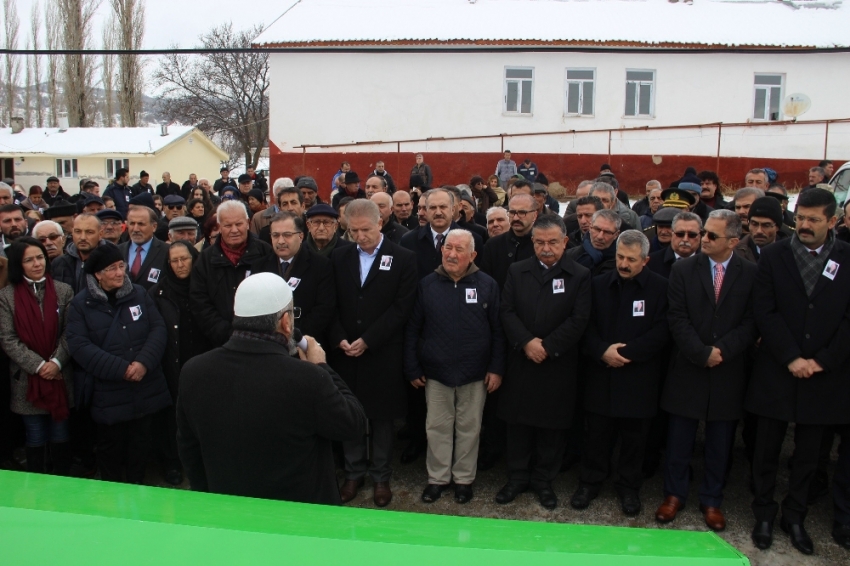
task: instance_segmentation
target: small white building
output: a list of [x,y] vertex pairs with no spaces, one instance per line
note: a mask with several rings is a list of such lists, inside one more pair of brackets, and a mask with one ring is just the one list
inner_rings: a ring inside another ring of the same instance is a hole
[[[312,174],[326,191],[341,161],[349,161],[362,178],[382,159],[400,186],[406,186],[416,152],[422,152],[434,171],[434,184],[467,182],[471,174],[491,175],[504,149],[511,149],[517,162],[529,156],[549,179],[567,185],[598,174],[600,163],[609,162],[630,192],[642,191],[644,182],[655,177],[666,183],[680,177],[686,166],[718,170],[725,183],[741,183],[745,171],[755,166],[771,166],[788,185],[804,184],[806,169],[825,157],[839,162],[850,158],[850,72],[850,6],[840,0],[499,0],[300,0],[255,39],[254,46],[280,49],[271,55],[270,152],[272,177]],[[812,102],[803,115],[804,104],[788,104],[791,94],[802,94]]]
[[10,128],[0,129],[0,178],[12,178],[26,189],[33,185],[45,187],[47,177],[58,176],[63,189],[70,194],[78,192],[80,179],[94,179],[104,190],[119,168],[129,168],[132,184],[138,181],[140,171],[145,170],[151,175],[150,183],[155,186],[161,182],[162,172],[170,172],[174,182],[181,184],[191,173],[214,180],[218,178],[221,161],[227,160],[228,155],[196,128],[183,126],[157,126],[130,128],[25,128],[16,132]]

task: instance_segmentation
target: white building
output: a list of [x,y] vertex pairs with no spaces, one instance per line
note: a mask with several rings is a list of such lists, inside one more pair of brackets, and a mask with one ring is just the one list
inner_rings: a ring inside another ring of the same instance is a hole
[[[471,174],[491,175],[503,149],[512,149],[515,158],[531,157],[549,179],[567,185],[598,174],[600,163],[609,162],[630,191],[642,191],[643,183],[654,177],[666,182],[679,178],[687,165],[718,171],[726,183],[740,183],[746,170],[756,166],[771,166],[788,185],[804,184],[807,169],[825,157],[839,162],[850,158],[850,120],[847,94],[850,90],[850,7],[838,0],[695,0],[689,3],[654,0],[300,0],[256,38],[254,46],[279,48],[272,55],[270,150],[272,176],[316,175],[323,190],[344,159],[363,177],[381,158],[400,186],[406,186],[414,154],[421,151],[434,171],[435,184],[467,182]],[[802,116],[787,103],[789,95],[801,93],[812,102]]]

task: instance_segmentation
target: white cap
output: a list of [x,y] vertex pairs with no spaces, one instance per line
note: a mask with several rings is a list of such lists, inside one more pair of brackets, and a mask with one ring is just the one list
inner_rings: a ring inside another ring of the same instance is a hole
[[260,273],[247,277],[237,288],[234,301],[234,315],[245,318],[279,313],[293,301],[293,295],[291,288],[279,275],[272,273]]

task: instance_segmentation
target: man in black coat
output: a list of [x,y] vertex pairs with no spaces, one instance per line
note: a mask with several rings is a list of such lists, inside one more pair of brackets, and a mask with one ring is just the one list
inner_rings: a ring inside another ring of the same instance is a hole
[[408,228],[398,223],[393,216],[393,199],[387,192],[379,192],[372,195],[370,199],[378,206],[382,222],[381,233],[388,239],[394,243],[399,244],[403,236],[409,232]]
[[[400,245],[415,254],[418,279],[423,279],[435,271],[442,263],[441,249],[447,235],[451,230],[461,228],[451,220],[458,205],[452,192],[446,189],[440,188],[428,191],[426,199],[426,212],[429,224],[407,233],[401,238]],[[415,461],[425,450],[427,446],[425,425],[426,415],[426,406],[424,389],[411,387],[407,392],[408,402],[407,425],[410,437],[410,443],[401,454],[401,463],[409,463]],[[481,238],[473,233],[476,249],[480,249],[484,246]]]
[[[804,554],[813,554],[814,547],[803,525],[806,515],[809,483],[817,466],[819,449],[825,426],[850,424],[850,370],[847,365],[850,354],[850,269],[850,246],[835,239],[833,229],[837,221],[835,197],[828,191],[816,188],[800,193],[796,208],[796,234],[763,249],[758,264],[758,283],[755,294],[755,316],[762,338],[746,401],[747,410],[759,416],[753,464],[755,498],[752,505],[756,520],[752,538],[759,549],[768,548],[772,541],[773,522],[779,507],[774,500],[779,455],[789,421],[795,423],[795,450],[791,465],[788,494],[782,502],[782,529],[790,534],[792,545]],[[847,485],[850,478],[836,478],[835,483]]]
[[269,256],[262,270],[279,274],[288,284],[294,294],[296,307],[300,309],[300,316],[295,321],[295,327],[305,335],[311,336],[321,343],[326,343],[326,335],[335,314],[336,300],[332,265],[330,260],[313,252],[303,244],[305,228],[303,220],[300,216],[284,211],[274,216],[269,225],[269,231],[274,253]]
[[613,443],[620,437],[618,477],[615,483],[623,512],[630,517],[641,511],[639,493],[643,480],[644,450],[651,422],[657,411],[659,386],[664,368],[664,353],[668,348],[669,334],[667,318],[667,280],[645,268],[648,258],[649,240],[638,230],[627,230],[617,238],[616,270],[592,279],[593,308],[583,345],[583,351],[587,359],[584,407],[586,412],[587,434],[579,486],[570,503],[574,508],[584,509],[598,496],[600,485],[608,477]]
[[756,266],[732,253],[741,236],[741,219],[732,210],[713,211],[705,227],[701,253],[677,262],[671,271],[668,294],[670,330],[676,346],[662,395],[661,408],[670,414],[664,478],[664,501],[655,513],[659,523],[672,521],[685,504],[689,490],[689,465],[693,455],[694,442],[699,422],[705,421],[705,476],[699,491],[700,507],[708,527],[716,531],[725,529],[725,518],[721,510],[724,480],[737,422],[743,415],[743,404],[748,375],[748,355],[757,338],[751,295],[755,281]]
[[673,232],[669,246],[650,253],[647,268],[669,280],[672,265],[678,261],[700,252],[703,225],[702,220],[694,213],[683,211],[677,213],[673,218],[673,222],[671,226]]
[[216,212],[221,231],[217,242],[202,252],[200,257],[193,267],[190,285],[190,303],[195,314],[202,324],[213,347],[222,345],[230,338],[234,295],[240,282],[252,273],[268,271],[268,256],[273,254],[272,247],[248,232],[248,212],[240,201],[228,201],[221,204]]
[[362,435],[367,427],[363,408],[342,380],[325,362],[325,353],[315,339],[307,338],[307,351],[298,350],[301,361],[292,357],[294,324],[293,295],[287,284],[274,274],[260,273],[249,277],[239,285],[235,297],[232,336],[224,346],[193,358],[184,365],[180,378],[177,413],[179,452],[193,490],[244,496],[333,505],[340,503],[334,468],[331,442],[351,440]]
[[371,463],[367,457],[368,438],[362,435],[343,443],[345,463],[345,481],[340,491],[342,502],[354,499],[367,473],[374,479],[374,503],[380,507],[388,505],[393,496],[390,488],[392,447],[395,435],[393,420],[404,417],[406,410],[406,397],[403,373],[403,328],[412,311],[417,281],[415,255],[409,251],[387,240],[380,232],[380,214],[374,202],[362,199],[349,202],[345,209],[349,230],[357,245],[336,249],[331,256],[338,304],[337,315],[328,333],[333,365],[363,405],[370,424],[372,452]]
[[549,510],[557,507],[557,499],[551,484],[560,468],[563,450],[563,432],[571,423],[576,400],[579,343],[589,320],[591,308],[591,273],[565,255],[567,241],[565,225],[559,216],[550,214],[537,218],[532,233],[535,257],[511,265],[502,295],[501,317],[508,344],[508,363],[498,410],[498,416],[507,422],[507,448],[506,453],[509,481],[496,495],[496,503],[507,504],[530,487],[536,492],[541,504]]
[[142,170],[139,175],[139,181],[130,188],[133,197],[145,192],[151,195],[156,194],[154,188],[149,182],[150,177],[148,172]]
[[157,185],[156,190],[156,194],[164,198],[171,195],[180,195],[181,187],[171,180],[171,176],[169,172],[163,172],[162,176],[163,182]]
[[598,211],[593,214],[589,232],[581,242],[581,246],[570,249],[567,253],[574,261],[590,270],[593,277],[616,270],[615,256],[616,250],[616,242],[623,224],[620,216],[614,211],[604,209]]
[[118,246],[124,257],[128,274],[132,282],[143,287],[147,290],[157,284],[168,261],[168,246],[154,237],[157,221],[156,213],[148,207],[133,205],[128,213],[126,224],[130,240]]

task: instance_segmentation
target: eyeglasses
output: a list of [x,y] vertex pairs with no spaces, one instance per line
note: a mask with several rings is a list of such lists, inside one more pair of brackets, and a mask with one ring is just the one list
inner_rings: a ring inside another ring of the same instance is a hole
[[42,254],[38,255],[23,259],[22,262],[23,265],[27,265],[31,264],[36,261],[41,261],[45,259],[45,256]]
[[533,212],[535,212],[535,210],[508,210],[508,215],[512,217],[512,216],[516,216],[520,218],[524,218],[529,214]]
[[315,226],[322,226],[327,227],[331,226],[337,222],[336,220],[308,220],[308,223]]
[[37,240],[43,244],[47,242],[48,240],[52,242],[59,240],[62,236],[61,234],[50,234],[52,235],[38,237]]
[[109,266],[100,271],[103,273],[114,273],[118,271],[124,271],[126,267],[125,262],[119,262]]
[[705,231],[705,235],[710,241],[714,241],[720,239],[729,239],[728,237],[719,235],[715,233],[707,231]]
[[604,236],[612,237],[616,235],[618,231],[613,231],[605,230],[596,226],[591,226],[590,230],[597,234],[600,233],[606,235]]
[[686,237],[690,239],[696,239],[700,237],[705,232],[701,231],[699,232],[683,231],[672,232],[677,238],[683,239]]
[[175,210],[182,209],[183,207],[183,205],[174,205],[170,204],[166,207],[170,210]]
[[751,229],[757,229],[761,228],[762,229],[769,230],[775,228],[776,224],[772,222],[760,222],[749,220],[748,224]]
[[300,231],[294,231],[296,232],[291,232],[271,233],[271,235],[270,235],[272,239],[276,239],[282,237],[286,238],[284,239],[289,239],[298,234],[302,234],[302,232]]
[[293,316],[295,319],[299,319],[301,317],[302,311],[300,307],[293,307],[292,312]]

